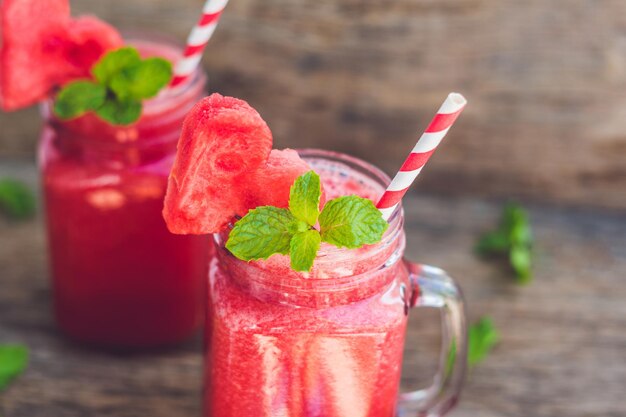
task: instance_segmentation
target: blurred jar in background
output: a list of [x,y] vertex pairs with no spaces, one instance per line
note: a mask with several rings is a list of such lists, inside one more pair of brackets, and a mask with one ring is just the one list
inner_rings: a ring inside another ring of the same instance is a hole
[[[39,147],[39,160],[45,201],[49,251],[56,317],[60,327],[68,336],[83,342],[111,348],[139,348],[175,343],[191,336],[200,326],[204,309],[203,298],[208,257],[212,249],[207,236],[182,236],[170,234],[161,215],[168,174],[172,165],[184,116],[204,94],[207,77],[199,70],[187,83],[172,91],[164,91],[157,97],[145,103],[141,120],[130,126],[113,126],[90,114],[71,121],[62,122],[54,118],[49,104],[43,107],[45,123]],[[179,49],[165,43],[130,41],[145,56],[160,56],[174,60],[182,53]]]

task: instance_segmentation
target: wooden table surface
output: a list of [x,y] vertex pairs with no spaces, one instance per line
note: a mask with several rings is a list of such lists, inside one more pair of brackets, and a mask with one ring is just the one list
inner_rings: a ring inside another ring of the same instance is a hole
[[[441,266],[457,277],[465,291],[471,321],[485,314],[492,315],[501,332],[501,342],[488,358],[470,373],[460,406],[451,414],[457,417],[542,417],[547,416],[588,417],[622,417],[626,415],[626,251],[626,216],[622,215],[539,207],[530,207],[538,244],[535,283],[525,287],[516,286],[500,266],[478,260],[470,250],[478,234],[497,222],[500,204],[480,200],[443,198],[417,195],[407,200],[408,257]],[[199,337],[177,348],[147,354],[119,355],[85,349],[70,343],[57,332],[50,314],[50,293],[45,264],[45,248],[41,220],[18,224],[0,223],[0,343],[13,342],[25,343],[31,348],[31,362],[27,372],[0,396],[0,413],[7,417],[159,417],[200,416],[201,342]],[[438,344],[437,316],[431,310],[414,315],[409,337],[404,385],[426,384],[432,371]],[[9,173],[34,182],[35,170],[32,164],[0,162],[0,176]]]

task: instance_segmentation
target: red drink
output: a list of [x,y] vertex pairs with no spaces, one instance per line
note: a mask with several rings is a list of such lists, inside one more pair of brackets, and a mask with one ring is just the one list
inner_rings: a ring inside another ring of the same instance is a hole
[[[57,321],[62,330],[72,337],[85,342],[114,347],[145,347],[176,342],[190,336],[200,326],[203,307],[202,295],[210,246],[206,236],[180,236],[169,233],[161,215],[168,174],[172,164],[183,117],[204,92],[205,77],[199,72],[193,80],[176,92],[166,92],[145,104],[141,120],[129,127],[110,126],[90,114],[68,123],[55,120],[45,109],[46,124],[40,146],[40,158],[48,231],[48,239]],[[146,55],[159,55],[174,59],[181,52],[164,44],[139,43],[139,49]]]
[[[200,101],[186,117],[166,196],[164,214],[169,229],[178,233],[215,233],[216,255],[210,262],[206,327],[204,417],[384,417],[444,414],[456,403],[462,382],[467,353],[462,297],[454,281],[441,269],[405,262],[402,209],[392,212],[387,225],[382,223],[382,213],[358,198],[337,199],[339,195],[354,194],[377,201],[390,179],[375,167],[346,155],[316,150],[302,151],[303,162],[293,150],[271,150],[272,134],[260,116],[246,101],[214,94]],[[441,369],[428,389],[397,395],[408,310],[417,306],[439,308],[443,319]],[[318,172],[324,187],[320,202],[327,201],[319,217],[324,230],[308,231],[318,217],[313,206],[317,178],[310,170]],[[339,249],[323,242],[317,251],[320,233],[322,241],[340,245],[361,246],[355,250]],[[375,239],[365,240],[366,227],[374,236],[376,226],[379,231]],[[360,239],[378,244],[362,246],[351,243]],[[241,259],[262,259],[274,253],[268,260],[246,262]]]
[[[211,261],[209,276],[209,304],[206,326],[205,417],[253,416],[258,417],[395,417],[407,314],[408,269],[402,259],[405,241],[400,216],[396,216],[381,243],[351,251],[323,245],[312,271],[307,274],[293,272],[286,256],[276,255],[264,262],[241,262],[223,248],[223,236],[217,239],[217,257]],[[328,153],[308,154],[307,161],[321,176],[328,199],[347,194],[355,194],[374,199],[383,192],[386,178],[382,173],[355,160],[344,157],[331,160]]]

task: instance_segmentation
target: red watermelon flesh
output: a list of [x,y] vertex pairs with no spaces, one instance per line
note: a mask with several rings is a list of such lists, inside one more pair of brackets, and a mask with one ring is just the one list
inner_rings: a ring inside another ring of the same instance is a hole
[[219,232],[238,214],[246,212],[245,195],[238,185],[267,161],[272,145],[272,135],[267,125],[258,113],[244,101],[229,97],[214,94],[198,102],[185,118],[174,165],[170,174],[163,213],[166,222],[171,232],[181,234],[202,234]]
[[4,0],[0,5],[0,28],[1,32],[0,71],[0,105],[6,110],[12,110],[27,106],[39,100],[47,94],[50,88],[49,78],[54,71],[53,64],[44,61],[44,54],[42,50],[43,40],[50,36],[55,36],[63,32],[64,26],[70,15],[69,0],[48,0],[43,8],[41,0]]
[[116,48],[122,45],[122,39],[114,28],[92,17],[87,17],[75,20],[70,19],[68,0],[3,0],[0,6],[0,36],[1,40],[0,63],[0,106],[5,110],[14,110],[28,106],[46,98],[53,88],[72,79],[89,76],[89,71],[93,63],[107,50]]
[[[251,174],[248,181],[242,186],[246,191],[245,201],[248,209],[266,205],[288,208],[290,189],[297,177],[313,169],[303,160],[302,160],[296,151],[291,149],[278,150],[274,149],[271,152],[266,164]],[[322,188],[322,198],[321,205],[325,200]]]
[[61,85],[68,81],[79,78],[91,78],[90,69],[107,51],[121,47],[123,43],[123,39],[117,30],[108,24],[92,16],[84,16],[69,21],[65,30],[64,37],[60,39],[60,53],[59,68],[57,75],[56,83]]

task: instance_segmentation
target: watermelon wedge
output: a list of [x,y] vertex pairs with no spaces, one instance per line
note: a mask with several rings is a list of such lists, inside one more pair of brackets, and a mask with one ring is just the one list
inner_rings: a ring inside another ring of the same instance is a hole
[[229,97],[214,94],[198,102],[185,118],[175,161],[169,178],[163,213],[166,222],[171,232],[179,234],[203,234],[219,232],[237,215],[245,214],[247,210],[244,193],[240,187],[249,177],[250,173],[264,165],[268,158],[272,145],[272,135],[266,123],[256,111],[244,101]]
[[[300,158],[297,151],[290,149],[278,150],[274,149],[271,152],[266,164],[261,167],[251,174],[249,181],[242,185],[246,192],[245,201],[248,209],[266,205],[288,208],[290,189],[296,178],[312,169],[305,161]],[[325,199],[322,193],[322,206]]]
[[71,15],[68,0],[52,0],[46,1],[46,7],[42,7],[41,0],[24,1],[20,0],[4,0],[0,5],[0,29],[1,33],[0,70],[0,104],[4,110],[13,110],[24,107],[37,101],[47,94],[50,88],[49,80],[53,71],[52,65],[44,64],[42,51],[45,39],[50,36],[57,37],[63,32],[64,26]]
[[5,110],[14,110],[31,105],[46,98],[53,88],[75,78],[86,77],[93,63],[107,50],[116,48],[122,45],[122,38],[113,27],[92,17],[87,17],[75,20],[70,19],[69,0],[3,0],[0,5],[0,106]]
[[79,78],[91,78],[90,69],[107,51],[123,46],[123,40],[118,31],[108,24],[92,16],[83,16],[76,19],[71,19],[66,26],[64,39],[61,39],[61,47],[59,51],[61,56],[60,65],[56,82],[61,85],[68,81]]

